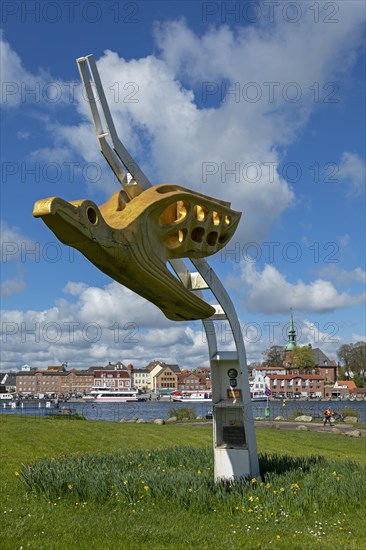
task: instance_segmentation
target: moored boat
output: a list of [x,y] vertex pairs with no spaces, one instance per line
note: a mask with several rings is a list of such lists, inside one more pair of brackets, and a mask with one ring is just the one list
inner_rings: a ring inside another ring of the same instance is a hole
[[268,397],[264,394],[266,393],[260,392],[251,392],[251,400],[254,401],[267,401],[268,399]]
[[135,402],[139,401],[138,390],[133,388],[127,389],[120,389],[104,387],[93,387],[90,393],[82,398],[87,401],[100,402]]
[[0,401],[13,401],[13,394],[9,393],[0,393]]
[[172,400],[178,402],[212,402],[212,391],[207,391],[201,390],[203,391],[178,391],[171,394]]

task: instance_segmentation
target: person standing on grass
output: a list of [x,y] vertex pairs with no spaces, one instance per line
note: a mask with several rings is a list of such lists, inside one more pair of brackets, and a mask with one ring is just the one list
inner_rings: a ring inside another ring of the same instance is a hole
[[324,412],[324,422],[323,420],[324,427],[328,421],[330,426],[331,424],[331,415],[332,417],[331,409],[328,407]]

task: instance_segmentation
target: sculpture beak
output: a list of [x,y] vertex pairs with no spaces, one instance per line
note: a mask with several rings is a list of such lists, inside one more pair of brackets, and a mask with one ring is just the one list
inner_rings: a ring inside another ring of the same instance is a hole
[[92,227],[98,225],[101,216],[97,207],[92,201],[86,200],[68,202],[58,197],[53,197],[37,201],[34,206],[33,212],[33,216],[42,218],[44,222],[53,232],[61,242],[70,246],[76,246],[81,240],[84,242],[86,237],[92,239]]

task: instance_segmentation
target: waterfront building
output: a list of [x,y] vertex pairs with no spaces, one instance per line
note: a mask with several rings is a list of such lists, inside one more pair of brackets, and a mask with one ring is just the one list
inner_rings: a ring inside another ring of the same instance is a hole
[[149,382],[147,387],[149,392],[150,391],[154,391],[156,394],[157,388],[157,381],[156,377],[158,373],[162,371],[164,367],[164,363],[163,363],[159,361],[154,361],[150,363],[149,363],[146,368],[149,372],[150,373]]
[[128,389],[132,387],[131,378],[130,372],[126,369],[104,369],[94,371],[94,387],[106,387],[116,389]]
[[252,398],[264,395],[265,390],[267,389],[266,382],[265,377],[266,379],[266,373],[257,369],[253,369],[251,375],[249,375],[249,381],[250,393]]
[[157,392],[161,392],[161,390],[176,390],[178,387],[178,375],[180,374],[180,370],[178,366],[179,372],[173,367],[177,367],[177,365],[165,365],[156,375],[154,379],[154,390]]
[[339,397],[344,398],[350,398],[355,392],[356,394],[357,387],[354,381],[337,380],[334,385],[331,392],[331,397],[335,398]]
[[33,369],[16,373],[16,393],[23,395],[37,395],[42,394],[44,395],[59,394],[88,393],[91,389],[94,382],[94,376],[92,372],[81,370],[72,369],[71,371],[67,371],[64,365],[57,367],[49,367],[45,370],[37,369]]
[[149,370],[145,368],[137,369],[138,368],[133,368],[131,372],[132,375],[133,385],[136,389],[140,390],[143,392],[147,392],[150,387],[150,381],[151,377],[150,374],[151,374]]
[[0,392],[3,393],[11,393],[16,391],[16,375],[13,371],[8,373],[1,373],[0,376]]
[[150,373],[150,380],[148,386],[148,390],[156,393],[160,390],[177,389],[178,385],[178,375],[181,374],[181,370],[177,364],[167,364],[161,361],[155,360],[148,364],[146,368]]
[[321,375],[315,374],[270,374],[265,377],[265,382],[267,386],[271,391],[274,398],[286,398],[290,399],[297,398],[324,398],[324,379]]
[[188,391],[211,390],[211,379],[204,374],[201,374],[197,372],[185,372],[187,373],[178,374],[178,384],[177,389],[183,391]]
[[[312,348],[313,357],[315,362],[315,372],[320,375],[324,377],[326,383],[334,383],[337,379],[338,368],[338,364],[334,361],[330,360],[323,351],[319,348]],[[311,345],[308,346],[311,347]]]

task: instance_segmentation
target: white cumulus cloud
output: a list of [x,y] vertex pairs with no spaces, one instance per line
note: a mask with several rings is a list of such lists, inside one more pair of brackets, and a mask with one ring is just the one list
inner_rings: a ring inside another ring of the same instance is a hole
[[348,196],[352,198],[358,197],[365,193],[366,173],[366,168],[364,160],[359,155],[348,152],[344,152],[341,157],[339,168],[339,178],[347,183],[349,186]]
[[240,280],[236,282],[236,287],[246,289],[244,301],[248,310],[270,314],[286,313],[291,308],[304,312],[329,312],[337,309],[359,304],[365,300],[366,293],[351,295],[346,292],[338,292],[331,282],[323,279],[318,279],[309,283],[305,283],[301,280],[291,283],[273,266],[266,264],[261,272],[254,264],[246,263],[242,269]]

